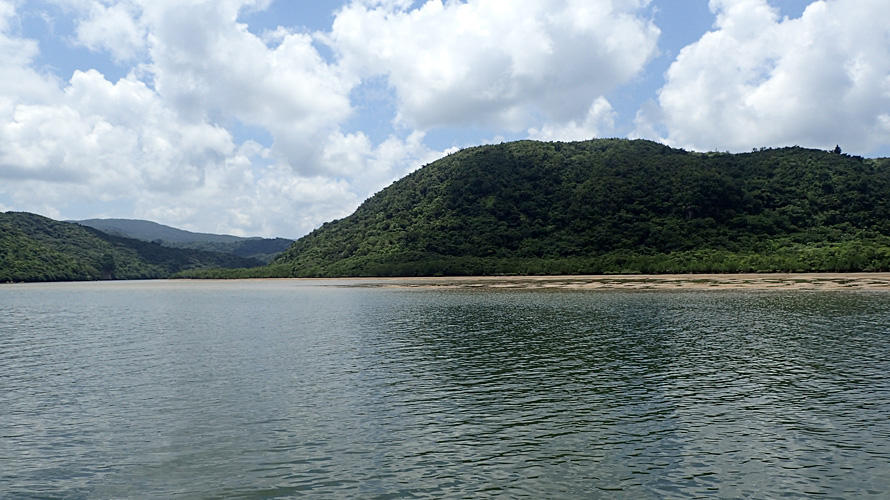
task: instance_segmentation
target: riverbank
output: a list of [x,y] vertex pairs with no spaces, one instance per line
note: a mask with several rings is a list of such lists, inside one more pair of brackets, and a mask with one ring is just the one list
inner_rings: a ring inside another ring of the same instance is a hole
[[567,289],[661,290],[670,289],[718,290],[733,289],[758,290],[890,290],[890,273],[773,273],[767,274],[691,274],[633,275],[557,276],[497,276],[461,277],[396,278],[343,279],[335,280],[347,286],[364,286],[406,288],[446,288]]

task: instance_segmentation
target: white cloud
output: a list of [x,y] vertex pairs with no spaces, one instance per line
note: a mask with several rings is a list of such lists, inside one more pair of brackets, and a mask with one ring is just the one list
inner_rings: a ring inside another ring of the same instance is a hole
[[362,76],[386,74],[399,95],[399,122],[424,129],[437,126],[484,125],[519,131],[543,120],[564,123],[583,121],[590,105],[608,91],[634,77],[655,54],[659,30],[640,16],[649,1],[629,0],[472,0],[464,2],[429,1],[410,11],[410,2],[354,2],[339,11],[327,42],[339,52],[344,67]]
[[19,38],[11,34],[10,20],[15,19],[16,13],[13,3],[5,0],[0,0],[0,113],[9,112],[9,108],[15,103],[30,99],[49,99],[58,92],[56,83],[53,78],[34,71],[30,66],[39,53],[39,47],[36,41]]
[[658,97],[669,141],[676,146],[698,149],[745,150],[755,147],[793,145],[830,148],[839,143],[846,149],[864,154],[887,143],[890,136],[890,30],[886,21],[890,16],[890,4],[883,0],[833,0],[813,2],[798,19],[779,18],[777,11],[764,0],[712,0],[710,5],[716,16],[715,29],[681,51],[666,75],[667,80]]
[[76,72],[58,99],[48,102],[15,105],[10,114],[0,116],[0,164],[7,179],[21,179],[65,186],[58,194],[72,198],[112,200],[151,192],[182,193],[201,186],[207,169],[231,156],[235,149],[228,131],[207,123],[191,124],[177,121],[175,112],[165,106],[151,89],[131,77],[112,84],[95,70]]
[[315,49],[310,36],[281,30],[274,35],[276,46],[271,47],[236,21],[240,9],[253,2],[228,2],[176,3],[145,4],[143,18],[152,33],[150,42],[151,66],[157,91],[189,119],[202,119],[206,116],[218,121],[235,118],[242,122],[269,130],[275,142],[272,152],[302,175],[324,174],[319,145],[325,137],[350,115],[349,91],[356,82],[340,74],[335,67],[328,65]]
[[654,99],[649,99],[641,104],[640,108],[636,113],[634,121],[635,128],[627,137],[631,139],[645,139],[666,143],[669,141],[663,137],[663,133],[659,127],[664,121],[662,110]]
[[[94,216],[139,217],[194,230],[239,234],[296,237],[333,218],[346,216],[366,197],[417,166],[442,155],[423,145],[423,133],[392,136],[376,146],[363,132],[343,133],[339,127],[352,114],[349,92],[360,81],[327,62],[315,50],[311,36],[282,29],[257,37],[236,21],[241,10],[266,8],[268,1],[230,0],[216,2],[168,0],[128,1],[57,0],[75,18],[77,42],[91,50],[111,55],[120,64],[132,64],[129,75],[113,83],[96,70],[75,71],[68,82],[31,69],[40,53],[38,43],[10,34],[9,21],[17,14],[13,4],[0,0],[0,193],[4,207],[33,211],[53,217]],[[239,144],[227,127],[240,122],[269,132],[274,142],[269,148],[249,139]]]
[[135,5],[125,2],[109,5],[94,1],[89,6],[89,12],[88,17],[80,22],[76,29],[77,41],[93,51],[106,50],[118,61],[126,61],[134,59],[145,50],[145,29],[138,24],[138,10]]
[[93,50],[107,52],[119,61],[128,61],[139,55],[147,58],[135,69],[179,115],[179,119],[196,123],[208,120],[214,123],[229,124],[234,120],[267,130],[275,142],[271,150],[281,162],[289,164],[300,175],[323,174],[320,145],[324,138],[352,113],[348,94],[357,82],[325,62],[314,47],[311,36],[282,28],[258,38],[237,20],[241,12],[267,8],[270,0],[122,0],[115,2],[92,0],[56,0],[81,13],[76,30],[78,42]]
[[96,71],[76,72],[55,103],[15,106],[13,116],[0,116],[0,175],[7,186],[18,185],[14,201],[18,208],[58,217],[60,207],[86,202],[132,200],[134,216],[189,229],[250,235],[297,236],[308,232],[322,222],[348,215],[364,198],[423,162],[440,156],[422,145],[422,134],[412,134],[403,140],[393,136],[376,147],[363,135],[333,132],[321,142],[319,155],[324,175],[299,175],[285,162],[268,162],[276,155],[251,140],[238,147],[228,131],[211,123],[182,121],[157,93],[131,76],[112,84]]
[[425,133],[416,130],[403,139],[392,135],[375,147],[363,133],[350,134],[334,133],[327,139],[324,154],[324,160],[328,164],[327,171],[335,171],[340,168],[342,174],[354,180],[357,185],[366,186],[384,186],[401,177],[424,164],[429,163],[445,155],[446,151],[433,151],[423,144]]
[[546,141],[575,141],[586,140],[598,137],[609,136],[614,131],[616,114],[608,100],[603,97],[599,97],[590,108],[586,117],[582,122],[571,121],[563,125],[557,125],[547,124],[540,128],[533,128],[529,130],[529,138]]

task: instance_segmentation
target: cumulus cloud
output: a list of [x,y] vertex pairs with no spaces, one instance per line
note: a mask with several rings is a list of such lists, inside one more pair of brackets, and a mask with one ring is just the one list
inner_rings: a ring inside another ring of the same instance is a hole
[[[258,37],[237,20],[243,10],[267,8],[269,1],[223,0],[217,2],[169,0],[122,0],[118,2],[86,0],[58,0],[75,18],[75,42],[131,68],[130,74],[114,83],[96,70],[76,71],[67,82],[33,69],[40,45],[11,33],[10,20],[17,16],[14,3],[0,0],[0,192],[5,206],[52,216],[105,216],[146,218],[188,229],[239,234],[296,237],[333,218],[347,215],[367,196],[427,160],[441,155],[424,146],[422,133],[393,136],[376,146],[362,133],[343,133],[339,125],[353,113],[348,94],[359,81],[323,59],[313,46],[312,36],[282,28]],[[239,143],[230,129],[236,122],[267,131],[274,141],[266,146],[249,139]]]
[[111,54],[114,59],[121,62],[135,59],[145,48],[146,31],[138,22],[138,10],[135,5],[125,2],[109,5],[94,1],[83,7],[89,9],[88,17],[80,21],[75,32],[77,41],[93,51],[105,50]]
[[616,114],[608,100],[603,97],[599,97],[588,110],[588,114],[582,122],[573,120],[566,124],[547,124],[540,128],[533,128],[528,131],[529,138],[546,141],[575,141],[586,140],[597,137],[608,136],[614,131]]
[[153,34],[150,49],[155,84],[159,92],[189,118],[200,119],[206,116],[216,120],[234,117],[242,122],[269,130],[275,142],[273,149],[281,161],[289,164],[301,175],[323,173],[317,145],[352,112],[348,95],[356,81],[341,74],[318,54],[309,35],[280,30],[269,38],[276,46],[271,47],[236,20],[240,9],[254,2],[147,2],[143,7],[143,18]]
[[699,40],[683,49],[668,71],[658,98],[669,142],[677,146],[698,149],[746,150],[754,147],[792,145],[827,148],[840,144],[846,149],[864,154],[886,143],[890,137],[890,30],[886,21],[890,16],[890,4],[883,0],[832,0],[812,2],[798,19],[780,18],[777,10],[763,0],[711,0],[710,6],[716,17],[714,28]]
[[647,0],[473,0],[462,2],[429,1],[414,9],[411,2],[355,1],[340,10],[326,41],[340,54],[342,67],[361,76],[386,75],[398,94],[398,122],[423,129],[439,126],[483,125],[519,132],[540,122],[583,123],[591,105],[612,89],[634,77],[655,54],[659,30],[642,16]]
[[15,103],[32,99],[36,100],[51,99],[58,93],[57,85],[53,78],[39,73],[30,66],[39,53],[39,47],[36,41],[24,39],[14,36],[11,32],[11,20],[15,19],[16,13],[13,3],[7,0],[0,0],[0,113],[9,113]]
[[[155,191],[176,195],[204,185],[207,170],[233,156],[235,148],[229,133],[220,127],[207,123],[184,123],[177,120],[175,111],[164,105],[156,94],[143,83],[131,77],[112,83],[94,70],[84,72],[77,71],[55,100],[36,103],[18,103],[8,115],[0,115],[0,160],[3,178],[43,182],[49,185],[65,185],[58,195],[109,200]],[[40,189],[47,193],[53,189]]]

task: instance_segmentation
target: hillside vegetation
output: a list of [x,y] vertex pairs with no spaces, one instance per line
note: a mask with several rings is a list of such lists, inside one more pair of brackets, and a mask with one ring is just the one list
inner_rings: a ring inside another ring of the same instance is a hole
[[9,212],[0,214],[0,282],[57,281],[164,278],[183,270],[205,268],[242,268],[260,266],[261,262],[225,254],[163,247],[153,243],[112,235],[78,224],[57,221],[31,213]]
[[326,224],[299,240],[267,267],[248,271],[204,273],[207,277],[270,276],[314,277],[521,274],[820,271],[877,271],[890,269],[890,160],[854,157],[840,153],[800,148],[766,149],[743,154],[686,152],[649,141],[613,139],[572,143],[520,142],[471,148],[448,156],[415,171],[367,200],[350,216]]
[[266,264],[289,247],[294,241],[282,238],[261,238],[257,237],[247,238],[229,235],[190,232],[150,221],[129,219],[89,219],[74,222],[114,235],[154,242],[167,247],[201,250],[225,253],[258,260]]

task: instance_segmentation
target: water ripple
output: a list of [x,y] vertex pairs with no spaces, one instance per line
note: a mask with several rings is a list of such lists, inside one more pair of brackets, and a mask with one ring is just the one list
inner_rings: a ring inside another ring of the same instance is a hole
[[302,285],[289,282],[97,284],[0,287],[0,498],[288,498],[308,495],[343,498],[486,497],[606,498],[777,497],[880,498],[890,491],[890,342],[890,295],[881,293],[721,292],[619,292],[354,289]]

